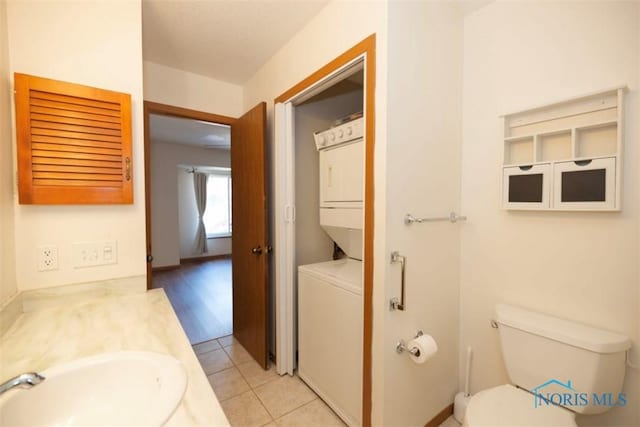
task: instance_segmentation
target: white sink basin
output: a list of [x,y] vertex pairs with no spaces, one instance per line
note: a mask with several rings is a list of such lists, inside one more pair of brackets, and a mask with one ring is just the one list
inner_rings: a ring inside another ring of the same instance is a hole
[[39,373],[46,378],[43,382],[29,389],[14,389],[0,396],[0,426],[18,426],[160,426],[168,420],[180,402],[185,391],[187,380],[183,366],[177,359],[163,354],[147,352],[114,352],[76,360],[66,364],[53,367]]

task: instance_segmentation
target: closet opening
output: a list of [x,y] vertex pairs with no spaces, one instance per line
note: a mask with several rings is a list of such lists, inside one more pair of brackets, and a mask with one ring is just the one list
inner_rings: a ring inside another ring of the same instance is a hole
[[372,284],[373,216],[374,65],[375,37],[371,36],[275,100],[275,154],[276,174],[275,217],[276,253],[275,324],[278,374],[297,375],[319,395],[338,416],[349,425],[370,425]]

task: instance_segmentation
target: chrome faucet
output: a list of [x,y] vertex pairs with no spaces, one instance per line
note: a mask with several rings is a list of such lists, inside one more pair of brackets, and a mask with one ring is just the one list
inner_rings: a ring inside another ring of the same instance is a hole
[[29,373],[24,373],[9,380],[1,384],[0,385],[0,395],[12,389],[17,387],[24,388],[30,388],[41,383],[46,378],[39,374],[34,372]]

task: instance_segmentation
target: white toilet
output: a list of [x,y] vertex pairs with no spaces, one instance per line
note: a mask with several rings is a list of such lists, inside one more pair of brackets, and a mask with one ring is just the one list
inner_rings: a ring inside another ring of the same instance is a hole
[[631,344],[629,339],[622,335],[508,305],[497,305],[496,317],[506,369],[513,384],[506,384],[482,391],[472,397],[467,408],[463,426],[469,427],[564,426],[576,426],[575,414],[598,414],[606,411],[625,399],[618,399],[624,381],[626,353]]

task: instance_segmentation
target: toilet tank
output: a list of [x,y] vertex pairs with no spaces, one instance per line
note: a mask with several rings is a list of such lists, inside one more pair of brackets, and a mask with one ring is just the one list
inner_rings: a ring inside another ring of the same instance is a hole
[[505,365],[512,383],[535,394],[532,398],[536,405],[551,402],[582,414],[595,414],[604,412],[612,407],[625,404],[625,395],[620,396],[624,380],[626,352],[630,347],[630,340],[626,336],[517,307],[501,304],[496,307],[496,317]]

